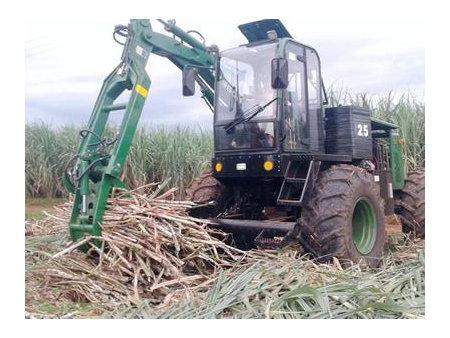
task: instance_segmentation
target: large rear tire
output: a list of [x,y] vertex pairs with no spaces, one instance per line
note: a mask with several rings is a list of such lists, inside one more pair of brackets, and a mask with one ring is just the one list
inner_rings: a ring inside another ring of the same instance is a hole
[[345,265],[350,261],[372,267],[377,266],[382,258],[383,253],[385,230],[383,201],[380,196],[379,188],[372,175],[362,168],[349,165],[338,165],[320,173],[314,189],[312,198],[302,212],[302,221],[304,229],[302,236],[309,244],[317,256],[323,260],[329,260],[336,256]]
[[403,228],[403,232],[408,233],[413,233],[415,237],[421,238],[425,238],[425,169],[420,169],[418,170],[409,172],[406,180],[405,181],[405,186],[401,194],[401,212]]

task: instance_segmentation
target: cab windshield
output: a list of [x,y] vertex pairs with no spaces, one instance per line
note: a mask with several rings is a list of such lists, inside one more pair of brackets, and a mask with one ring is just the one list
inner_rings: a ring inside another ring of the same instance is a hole
[[277,110],[276,93],[271,86],[271,60],[275,57],[276,43],[256,46],[244,46],[223,52],[220,61],[218,72],[218,78],[216,86],[215,117],[216,149],[223,150],[241,148],[262,148],[273,147],[274,131],[274,124]]

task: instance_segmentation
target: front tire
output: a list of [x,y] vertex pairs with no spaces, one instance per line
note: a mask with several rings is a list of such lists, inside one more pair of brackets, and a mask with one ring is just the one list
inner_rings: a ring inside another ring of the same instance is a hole
[[[211,171],[205,173],[200,177],[194,180],[186,191],[187,199],[193,202],[202,204],[203,203],[214,202],[213,207],[211,208],[194,208],[189,210],[189,214],[194,217],[201,218],[215,218],[227,211],[235,204],[233,189],[225,186],[215,179]],[[232,245],[242,250],[249,250],[255,247],[254,242],[254,236],[250,236],[245,234],[241,234],[233,233],[226,241],[227,244]]]
[[336,257],[345,264],[350,261],[373,267],[378,266],[383,254],[385,230],[383,201],[380,196],[379,188],[372,175],[362,168],[349,165],[337,165],[319,174],[311,200],[303,211],[302,218],[305,230],[303,237],[309,244],[316,254],[322,259],[329,260]]
[[188,200],[200,204],[208,204],[208,206],[195,207],[188,210],[189,215],[198,218],[215,218],[220,214],[227,210],[234,202],[232,189],[225,186],[213,177],[212,170],[204,173],[201,177],[194,179],[186,190],[186,196]]
[[201,177],[194,179],[186,190],[187,199],[193,202],[198,203],[205,203],[217,200],[220,194],[224,188],[222,184],[213,177],[212,171],[206,171]]

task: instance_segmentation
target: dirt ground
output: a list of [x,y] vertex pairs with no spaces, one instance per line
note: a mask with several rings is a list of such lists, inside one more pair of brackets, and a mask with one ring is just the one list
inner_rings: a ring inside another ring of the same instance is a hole
[[25,212],[27,213],[31,213],[35,214],[43,212],[52,213],[54,212],[54,208],[53,206],[49,207],[50,206],[34,205],[26,205],[25,208]]
[[42,219],[46,217],[45,213],[52,214],[56,213],[54,206],[61,205],[67,200],[63,199],[30,199],[25,201],[25,219]]

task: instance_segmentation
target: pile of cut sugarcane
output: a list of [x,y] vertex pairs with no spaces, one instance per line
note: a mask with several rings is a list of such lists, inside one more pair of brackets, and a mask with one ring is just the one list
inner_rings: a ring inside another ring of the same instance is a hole
[[[144,318],[423,318],[425,309],[425,246],[423,240],[405,240],[395,244],[387,251],[380,268],[367,271],[356,265],[343,269],[337,261],[329,265],[306,259],[291,249],[268,252],[252,251],[244,252],[225,244],[226,234],[207,226],[208,221],[190,217],[186,211],[193,203],[173,200],[173,190],[161,194],[161,188],[156,185],[118,194],[109,200],[102,227],[101,247],[92,246],[87,254],[75,249],[79,246],[88,243],[90,237],[73,244],[68,238],[68,225],[71,202],[58,208],[56,214],[45,220],[37,222],[25,222],[25,246],[26,312],[33,318],[100,316]],[[55,310],[56,313],[41,312],[39,304],[50,303],[55,309],[64,308],[59,304],[72,304],[76,311]],[[79,310],[79,304],[84,304],[91,310],[84,312]]]
[[[174,189],[159,195],[160,190],[144,192],[140,189],[134,191],[125,192],[109,200],[107,210],[102,224],[101,247],[92,246],[87,254],[77,251],[77,247],[89,241],[88,237],[77,243],[71,243],[63,250],[55,254],[39,269],[34,272],[44,274],[48,285],[58,287],[58,290],[66,290],[62,296],[77,301],[86,301],[103,304],[110,308],[114,308],[120,305],[140,305],[143,298],[159,303],[169,295],[172,300],[177,293],[183,298],[187,290],[208,285],[217,270],[230,267],[238,261],[249,255],[224,243],[226,234],[206,227],[208,221],[190,217],[186,212],[187,208],[192,206],[192,202],[172,200]],[[67,204],[55,218],[67,225],[71,205]]]

